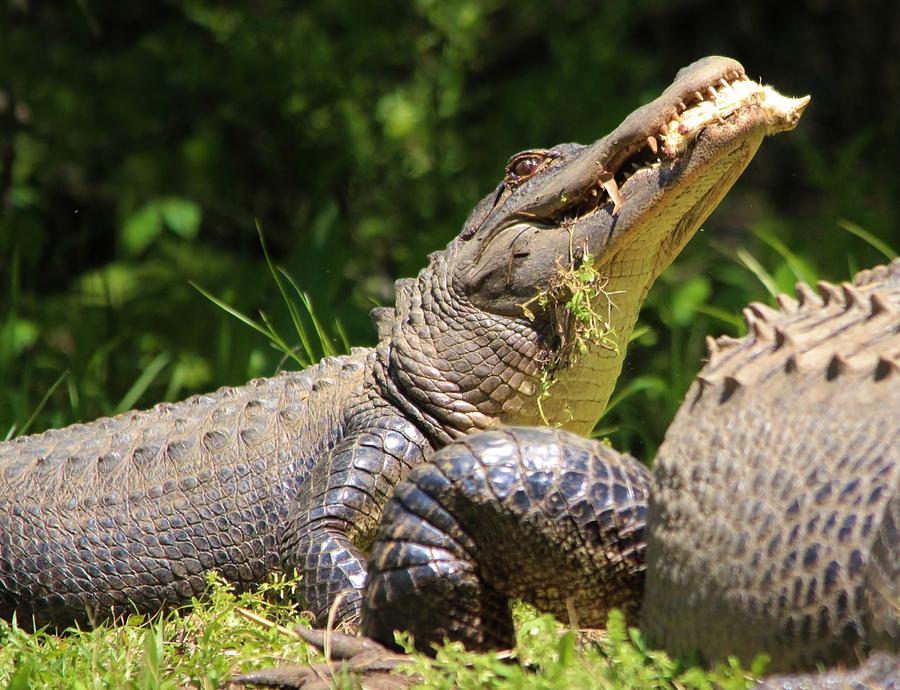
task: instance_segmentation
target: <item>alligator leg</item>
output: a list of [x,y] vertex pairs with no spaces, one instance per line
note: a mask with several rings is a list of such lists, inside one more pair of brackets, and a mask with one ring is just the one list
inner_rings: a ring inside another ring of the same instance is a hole
[[431,447],[415,426],[400,416],[386,414],[378,418],[359,420],[344,439],[331,450],[328,457],[317,464],[291,504],[281,552],[285,570],[296,569],[301,576],[301,596],[320,624],[326,623],[332,603],[337,602],[336,621],[357,625],[366,577],[366,553],[374,540],[383,509],[394,486],[413,466],[421,463],[430,455]]
[[418,649],[433,653],[431,643],[441,643],[445,637],[464,641],[469,649],[510,648],[515,641],[508,599],[520,598],[565,619],[571,607],[578,611],[580,624],[604,625],[610,608],[618,607],[635,616],[643,578],[643,527],[649,477],[647,469],[637,461],[591,441],[553,429],[521,428],[475,434],[442,449],[429,463],[415,469],[398,486],[386,508],[368,566],[370,575],[363,612],[363,633],[371,638],[354,639],[333,631],[298,631],[308,642],[322,649],[330,637],[331,661],[309,667],[291,666],[258,670],[236,677],[234,681],[268,687],[324,689],[346,674],[362,680],[362,685],[383,690],[408,687],[417,677],[395,672],[404,659],[384,646],[394,647],[394,629],[411,630]]
[[648,470],[634,459],[583,438],[552,429],[522,428],[476,434],[444,448],[430,463],[413,471],[397,490],[385,511],[384,523],[372,552],[362,631],[383,644],[392,645],[394,629],[412,630],[417,649],[428,652],[445,638],[463,641],[473,650],[512,647],[514,638],[508,599],[522,599],[565,620],[573,609],[582,625],[604,625],[610,608],[621,608],[634,619],[643,586],[643,534],[649,479]]
[[[619,606],[634,620],[643,585],[644,527],[649,483],[648,471],[639,463],[600,444],[558,430],[514,428],[469,436],[448,446],[398,484],[384,512],[383,522],[372,550],[362,616],[362,631],[371,638],[358,640],[337,634],[330,640],[332,664],[260,670],[235,679],[253,684],[297,688],[323,688],[341,672],[364,680],[365,687],[400,688],[410,684],[410,675],[394,673],[403,660],[381,644],[392,647],[396,628],[411,631],[417,648],[427,653],[445,638],[462,641],[472,650],[512,647],[515,641],[507,600],[521,598],[563,619],[574,609],[583,625],[605,625],[608,609]],[[768,677],[758,687],[821,690],[839,687],[868,689],[895,688],[900,671],[900,657],[876,652],[857,669],[836,669],[827,673]],[[882,557],[876,557],[879,593],[886,595],[886,623],[897,624],[888,606],[896,600],[896,509],[881,526]],[[303,631],[303,637],[320,648],[331,632]]]

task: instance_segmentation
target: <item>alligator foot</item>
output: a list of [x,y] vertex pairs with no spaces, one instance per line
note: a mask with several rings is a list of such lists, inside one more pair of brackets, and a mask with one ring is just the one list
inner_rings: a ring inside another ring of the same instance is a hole
[[340,680],[353,679],[360,686],[374,690],[392,690],[411,687],[420,681],[416,676],[393,671],[406,662],[408,657],[390,650],[370,639],[327,630],[314,630],[299,628],[295,631],[304,641],[324,652],[328,661],[307,666],[283,666],[263,669],[239,675],[232,680],[233,684],[293,689],[300,688],[307,690],[326,690],[335,686]]

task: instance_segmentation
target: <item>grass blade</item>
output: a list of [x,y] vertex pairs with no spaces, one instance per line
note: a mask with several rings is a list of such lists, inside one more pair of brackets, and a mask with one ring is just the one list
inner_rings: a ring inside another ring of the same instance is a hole
[[[55,381],[46,392],[28,419],[18,431],[18,435],[22,435],[26,434],[28,430],[38,415],[47,403],[54,392],[68,375],[68,370],[65,370]],[[17,432],[14,424],[8,432],[5,440],[9,440]]]
[[742,332],[745,327],[743,319],[739,314],[735,314],[728,311],[712,305],[707,304],[696,307],[694,311],[697,313],[704,314],[723,322],[732,327],[739,332]]
[[754,233],[781,256],[797,280],[810,284],[814,284],[817,278],[797,255],[793,252],[779,239],[770,232],[763,230],[758,230]]
[[[330,339],[325,332],[313,310],[311,299],[308,294],[301,290],[292,277],[283,269],[278,269],[282,276],[287,280],[299,298],[312,322],[319,344],[324,356],[331,356],[337,353]],[[306,342],[309,343],[307,335],[298,314],[295,326]],[[315,357],[312,359],[319,359]],[[311,346],[307,345],[311,349]]]
[[740,247],[735,253],[741,263],[752,272],[770,294],[774,298],[779,292],[777,285],[774,279],[766,270],[758,260],[748,251]]
[[352,348],[345,330],[341,322],[337,318],[334,321],[334,328],[341,342],[344,353],[349,353]]
[[163,352],[156,356],[144,370],[115,408],[114,414],[120,414],[133,408],[139,399],[162,370],[170,362],[170,357],[168,353]]
[[293,287],[298,290],[293,280],[282,270],[277,268],[272,261],[268,251],[261,226],[257,221],[256,226],[262,250],[269,270],[287,307],[293,324],[309,361],[314,363],[318,358],[312,348],[310,340],[303,325],[295,304],[289,297],[285,288],[278,274],[285,276]]
[[620,404],[632,396],[643,391],[664,391],[666,388],[666,384],[660,377],[652,376],[640,376],[631,380],[625,388],[615,394],[609,402],[604,412],[603,417],[607,415]]
[[301,300],[312,322],[325,356],[332,356],[337,354],[333,344],[325,332],[313,310],[311,300],[308,294],[304,292],[301,295]]
[[297,348],[292,347],[281,337],[268,317],[264,312],[260,311],[260,316],[264,323],[267,330],[269,339],[275,347],[303,367],[311,365],[316,358],[306,360],[297,353]]
[[889,261],[898,256],[898,252],[885,242],[870,232],[866,230],[857,224],[845,219],[838,220],[838,226],[844,230],[858,237],[883,254]]
[[189,284],[193,287],[211,302],[237,319],[268,338],[271,336],[270,332],[250,318],[213,295],[197,284],[189,280]]

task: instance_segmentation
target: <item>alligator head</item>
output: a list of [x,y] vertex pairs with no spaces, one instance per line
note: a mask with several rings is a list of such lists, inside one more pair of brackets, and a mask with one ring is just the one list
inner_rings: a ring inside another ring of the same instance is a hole
[[433,434],[445,440],[473,430],[504,424],[554,423],[587,434],[603,411],[620,372],[626,344],[641,305],[655,279],[667,267],[731,187],[755,153],[766,134],[793,129],[810,98],[791,99],[748,79],[738,61],[711,56],[686,67],[657,99],[631,113],[614,131],[590,145],[566,144],[513,155],[497,188],[473,209],[460,235],[443,251],[434,253],[417,279],[398,281],[396,309],[375,316],[381,333],[382,382],[392,396],[425,424]]

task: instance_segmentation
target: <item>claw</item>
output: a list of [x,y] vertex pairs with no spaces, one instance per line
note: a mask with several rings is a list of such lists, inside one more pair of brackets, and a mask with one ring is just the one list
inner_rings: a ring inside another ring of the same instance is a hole
[[368,638],[350,635],[332,630],[318,629],[311,629],[297,626],[295,629],[296,635],[309,644],[322,651],[329,649],[331,658],[336,659],[347,659],[366,652],[391,653],[384,646]]
[[289,688],[304,688],[308,690],[325,690],[331,686],[326,679],[330,675],[327,668],[321,678],[317,671],[317,666],[283,666],[258,670],[236,676],[231,680],[235,683],[264,687]]
[[395,669],[408,662],[408,657],[391,651],[371,639],[349,635],[329,630],[315,630],[296,628],[297,635],[311,645],[321,650],[329,647],[332,661],[305,666],[291,665],[261,669],[236,676],[232,682],[264,687],[311,690],[325,690],[334,686],[335,682],[348,675],[361,681],[363,687],[379,690],[392,690],[409,687],[420,682],[421,678],[412,675],[392,673]]

